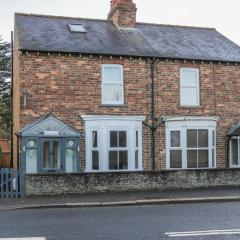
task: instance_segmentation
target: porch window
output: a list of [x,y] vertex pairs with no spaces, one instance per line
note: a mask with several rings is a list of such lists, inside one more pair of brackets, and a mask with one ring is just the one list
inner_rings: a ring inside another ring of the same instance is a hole
[[168,169],[187,169],[210,168],[214,168],[216,164],[215,162],[216,154],[216,143],[215,139],[216,125],[216,120],[209,118],[201,118],[195,121],[190,116],[188,121],[188,117],[180,117],[179,119],[173,120],[166,123],[166,137],[167,145],[166,143],[167,160],[166,164]]
[[86,171],[117,171],[142,170],[142,121],[145,117],[132,117],[128,116],[124,117],[118,116],[83,116],[83,118],[86,122]]
[[123,66],[119,65],[105,64],[106,65],[102,65],[102,104],[108,104],[112,105],[116,104],[116,105],[125,103],[124,102],[124,98],[123,81]]

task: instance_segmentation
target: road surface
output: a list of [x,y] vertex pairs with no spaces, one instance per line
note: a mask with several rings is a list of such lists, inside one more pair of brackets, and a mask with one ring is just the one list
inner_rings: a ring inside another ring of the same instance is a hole
[[79,208],[65,209],[42,209],[28,210],[0,211],[0,239],[18,238],[40,240],[124,240],[140,240],[144,239],[155,240],[163,239],[164,240],[219,240],[223,239],[240,240],[240,203],[206,203],[204,204],[192,204],[174,205],[152,206],[126,207],[102,208],[93,208],[83,209]]

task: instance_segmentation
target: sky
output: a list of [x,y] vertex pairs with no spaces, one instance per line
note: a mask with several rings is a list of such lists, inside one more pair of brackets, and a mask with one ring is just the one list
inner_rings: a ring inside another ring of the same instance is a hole
[[[137,5],[138,10],[137,15],[137,21],[142,22],[168,24],[179,25],[202,26],[203,27],[213,27],[239,45],[240,45],[240,29],[239,25],[240,21],[240,15],[239,11],[240,7],[240,0],[180,0],[133,0]],[[14,12],[18,12],[31,13],[66,16],[90,18],[106,19],[110,6],[110,0],[0,0],[0,34],[4,40],[10,41],[10,31],[13,30],[14,20]]]

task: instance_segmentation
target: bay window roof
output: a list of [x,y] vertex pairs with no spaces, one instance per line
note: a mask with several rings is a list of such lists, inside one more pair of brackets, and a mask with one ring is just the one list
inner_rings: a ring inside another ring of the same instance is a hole
[[230,129],[228,133],[228,136],[240,136],[240,123],[237,124]]

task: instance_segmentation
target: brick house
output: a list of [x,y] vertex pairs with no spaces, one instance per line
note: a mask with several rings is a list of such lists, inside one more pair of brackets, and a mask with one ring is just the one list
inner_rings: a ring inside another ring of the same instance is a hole
[[240,115],[239,109],[240,103],[240,47],[235,44],[214,29],[206,28],[140,23],[136,22],[136,5],[130,0],[112,0],[110,13],[107,20],[103,20],[22,14],[15,14],[14,65],[14,131],[17,135],[14,140],[14,166],[22,165],[26,168],[27,173],[71,172],[97,172],[120,171],[203,169],[240,167],[239,155]]

